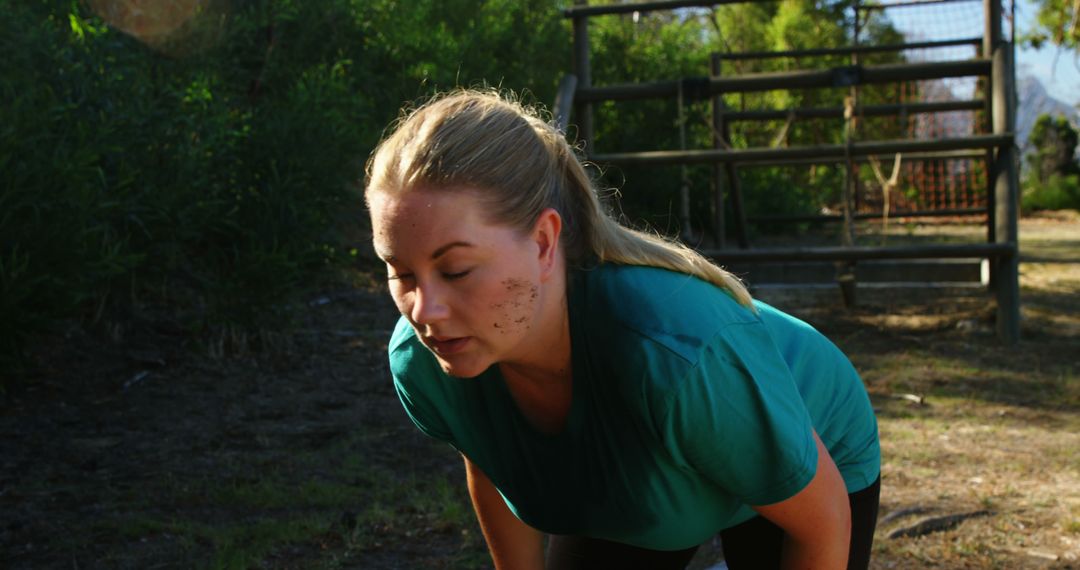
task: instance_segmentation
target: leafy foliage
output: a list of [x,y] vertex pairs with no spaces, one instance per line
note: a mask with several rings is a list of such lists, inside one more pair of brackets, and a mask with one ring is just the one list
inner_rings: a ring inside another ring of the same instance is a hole
[[1030,180],[1025,186],[1022,198],[1022,206],[1024,210],[1060,210],[1071,209],[1080,211],[1080,176],[1075,174],[1067,175],[1054,174],[1050,176],[1045,182]]
[[1080,209],[1080,164],[1077,163],[1076,152],[1079,137],[1076,129],[1063,117],[1052,117],[1047,114],[1042,114],[1031,128],[1031,135],[1027,138],[1033,150],[1026,155],[1027,170],[1022,201],[1023,209],[1062,209],[1071,208]]
[[1068,175],[1080,172],[1080,167],[1075,158],[1075,153],[1078,142],[1078,132],[1064,116],[1053,117],[1047,114],[1042,114],[1037,119],[1028,138],[1034,150],[1026,157],[1032,174],[1038,182],[1046,182],[1052,175]]
[[287,0],[234,1],[222,24],[203,34],[192,28],[171,43],[140,41],[106,24],[87,8],[110,0],[84,4],[55,0],[13,4],[0,15],[0,35],[6,55],[0,62],[0,165],[5,173],[0,191],[0,354],[7,361],[19,353],[28,336],[74,318],[88,323],[116,320],[172,323],[171,328],[201,334],[230,327],[277,327],[289,296],[322,281],[352,260],[364,231],[345,231],[365,222],[356,187],[366,157],[402,104],[448,87],[490,82],[550,100],[568,52],[568,32],[551,2],[496,0],[480,4],[463,0],[409,2],[344,0],[300,3]]
[[1037,7],[1036,18],[1032,29],[1024,31],[1023,42],[1037,49],[1049,42],[1057,47],[1076,51],[1080,47],[1080,27],[1077,22],[1080,17],[1080,6],[1072,0],[1038,0],[1034,3]]
[[1029,138],[1033,149],[1027,156],[1028,168],[1022,200],[1023,209],[1064,209],[1071,208],[1080,210],[1080,165],[1074,156],[1078,143],[1078,132],[1063,116],[1053,117],[1044,113],[1036,121]]

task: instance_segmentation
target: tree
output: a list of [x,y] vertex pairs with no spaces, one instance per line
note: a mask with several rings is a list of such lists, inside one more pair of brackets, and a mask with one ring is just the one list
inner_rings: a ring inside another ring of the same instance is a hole
[[135,0],[38,0],[5,4],[0,19],[0,133],[0,271],[0,371],[23,352],[29,336],[68,319],[98,325],[168,322],[173,329],[204,335],[245,327],[276,330],[288,316],[289,297],[331,278],[365,249],[363,201],[354,193],[365,158],[403,104],[455,86],[491,85],[528,93],[539,102],[550,102],[569,59],[569,25],[557,12],[562,0],[324,0],[317,2],[270,0],[139,2]]
[[1048,42],[1060,48],[1075,50],[1080,46],[1080,3],[1075,0],[1038,0],[1034,3],[1037,5],[1036,21],[1032,30],[1027,31],[1024,37],[1024,41],[1033,47],[1038,48]]
[[1059,116],[1055,118],[1043,113],[1037,120],[1028,139],[1034,150],[1026,156],[1032,177],[1040,183],[1046,184],[1052,176],[1065,176],[1080,173],[1080,167],[1075,158],[1075,153],[1078,142],[1078,132],[1065,117]]
[[1047,209],[1080,209],[1080,167],[1075,158],[1075,153],[1078,143],[1078,131],[1063,117],[1059,116],[1055,118],[1045,114],[1037,119],[1029,138],[1034,150],[1027,155],[1028,168],[1022,200],[1024,210]]

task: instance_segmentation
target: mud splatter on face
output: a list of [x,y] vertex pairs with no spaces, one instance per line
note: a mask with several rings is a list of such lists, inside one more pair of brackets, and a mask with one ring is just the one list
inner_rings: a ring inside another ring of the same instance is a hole
[[502,334],[507,334],[531,328],[530,320],[539,291],[537,285],[525,280],[509,278],[501,282],[507,295],[506,300],[491,304],[490,308],[498,312],[498,319],[492,326]]

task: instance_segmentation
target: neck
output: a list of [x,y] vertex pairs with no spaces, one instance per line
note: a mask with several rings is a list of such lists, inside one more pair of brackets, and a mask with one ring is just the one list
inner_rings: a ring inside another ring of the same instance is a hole
[[573,398],[571,361],[571,344],[565,275],[560,272],[556,282],[550,282],[542,294],[540,314],[534,334],[523,354],[518,357],[500,363],[499,367],[507,387],[519,409],[538,430],[554,434],[564,428]]

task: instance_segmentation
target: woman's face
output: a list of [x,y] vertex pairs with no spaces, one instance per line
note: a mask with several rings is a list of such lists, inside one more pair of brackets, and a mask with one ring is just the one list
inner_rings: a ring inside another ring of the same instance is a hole
[[369,196],[375,252],[387,263],[389,289],[399,311],[407,318],[420,338],[448,374],[459,377],[475,377],[494,364],[527,357],[531,339],[537,337],[533,327],[539,323],[541,289],[546,279],[545,248],[551,246],[543,238],[488,221],[474,192],[469,189],[410,190],[393,195],[376,191]]

